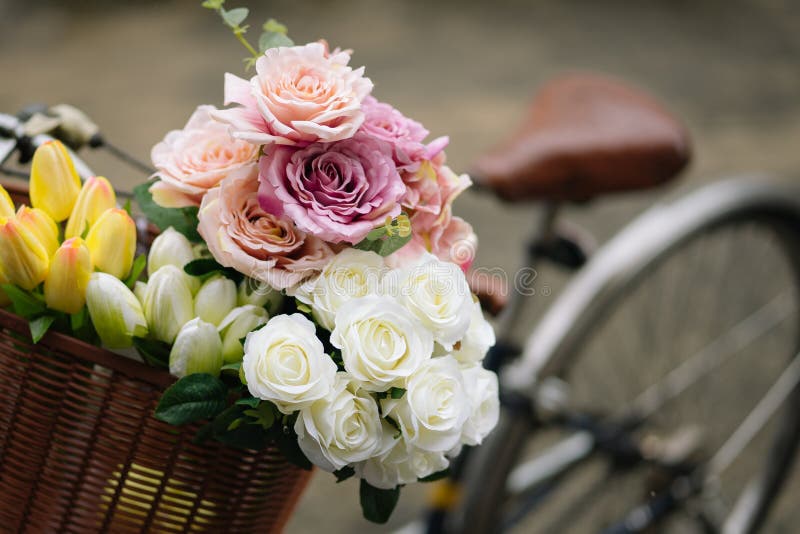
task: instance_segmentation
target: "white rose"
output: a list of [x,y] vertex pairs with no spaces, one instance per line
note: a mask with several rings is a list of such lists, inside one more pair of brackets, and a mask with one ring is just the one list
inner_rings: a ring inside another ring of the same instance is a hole
[[483,440],[496,426],[499,416],[499,392],[497,375],[478,364],[467,368],[462,368],[462,372],[469,396],[471,412],[463,428],[462,441],[468,445],[479,445]]
[[490,323],[484,317],[479,302],[472,302],[470,322],[464,337],[452,352],[453,356],[460,362],[466,364],[478,363],[484,358],[490,347],[494,345],[496,341],[494,330]]
[[394,287],[399,301],[417,317],[427,329],[433,333],[434,340],[443,346],[448,351],[452,350],[454,344],[463,338],[470,323],[472,307],[472,297],[465,275],[458,266],[452,263],[442,261],[427,253],[419,264],[396,273],[389,278],[398,277],[397,281],[390,282]]
[[401,399],[388,398],[381,401],[384,415],[392,417],[399,425],[406,440],[410,444],[426,451],[446,453],[459,443],[463,426],[471,412],[470,402],[466,392],[462,374],[457,362],[452,356],[447,355],[427,360],[407,379],[406,392]]
[[385,446],[383,426],[387,424],[382,421],[376,401],[369,393],[348,377],[346,373],[337,373],[335,383],[330,394],[300,411],[294,427],[298,437],[298,444],[308,459],[314,464],[327,471],[334,471],[353,463],[361,462],[381,452]]
[[339,253],[328,263],[319,276],[300,285],[293,292],[296,298],[311,307],[313,316],[319,324],[328,330],[333,330],[335,316],[342,305],[351,299],[376,294],[385,269],[383,258],[376,253],[349,248]]
[[355,466],[357,475],[365,480],[374,487],[385,489],[391,489],[401,484],[410,484],[447,468],[450,462],[443,453],[426,451],[410,445],[402,437],[394,438],[398,431],[390,426],[390,430],[394,435],[388,437],[394,444],[388,451],[381,455],[373,457]]
[[330,338],[331,344],[341,350],[345,369],[357,380],[363,382],[363,387],[372,391],[384,391],[395,385],[400,385],[402,381],[417,369],[422,362],[430,358],[433,350],[433,340],[430,334],[410,312],[389,296],[377,296],[373,295],[348,301],[340,307],[335,319],[335,325]]
[[301,314],[273,316],[264,327],[247,335],[244,347],[244,353],[242,366],[250,393],[255,397],[273,402],[282,413],[288,414],[308,406],[329,394],[333,385],[337,369],[331,357],[325,354],[323,345],[316,336],[314,324]]

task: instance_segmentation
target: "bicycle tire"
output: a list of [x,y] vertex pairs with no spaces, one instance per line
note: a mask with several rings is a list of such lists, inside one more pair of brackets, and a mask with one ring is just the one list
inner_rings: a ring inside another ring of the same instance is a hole
[[[518,392],[527,393],[533,391],[538,381],[551,376],[568,376],[591,338],[612,310],[624,307],[630,295],[660,266],[673,260],[703,237],[743,224],[756,224],[773,231],[789,270],[792,298],[797,299],[800,276],[800,202],[797,194],[767,184],[760,178],[718,182],[671,204],[653,208],[635,220],[599,251],[591,261],[571,283],[531,335],[521,360],[502,376]],[[487,442],[473,454],[465,472],[464,495],[461,508],[450,515],[449,525],[457,525],[455,531],[484,533],[500,531],[507,479],[533,430],[530,415],[517,407],[505,408],[498,427]],[[785,403],[794,409],[784,410],[785,418],[780,421],[772,443],[772,452],[756,478],[757,493],[746,515],[733,531],[740,532],[755,532],[765,519],[768,510],[786,476],[800,438],[800,388],[794,386]],[[796,355],[798,339],[793,339],[789,357]]]

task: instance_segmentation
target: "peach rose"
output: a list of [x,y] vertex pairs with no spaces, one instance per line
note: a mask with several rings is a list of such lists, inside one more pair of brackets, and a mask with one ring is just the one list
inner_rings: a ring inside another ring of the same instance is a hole
[[354,70],[349,66],[350,52],[336,50],[329,54],[324,43],[311,43],[301,46],[272,48],[256,61],[256,75],[248,81],[227,73],[225,77],[225,105],[234,103],[240,106],[213,112],[213,116],[229,125],[231,134],[236,138],[259,144],[306,145],[316,141],[329,142],[352,137],[364,121],[364,113],[361,108],[362,101],[372,90],[373,83],[363,75],[364,67]]
[[206,191],[218,185],[221,180],[232,175],[240,176],[251,174],[259,152],[258,147],[249,143],[231,138],[225,125],[213,120],[208,114],[216,109],[212,106],[203,105],[197,108],[183,129],[170,131],[161,142],[154,146],[151,152],[151,157],[160,181],[151,186],[150,190],[156,203],[164,207],[199,206]]
[[209,191],[203,199],[198,215],[199,221],[198,230],[216,261],[226,267],[231,267],[251,278],[265,282],[275,289],[283,289],[294,286],[321,270],[333,254],[331,248],[321,240],[298,230],[292,222],[265,212],[259,205],[257,194],[258,189],[257,170],[247,176],[231,176],[222,181],[218,187]]

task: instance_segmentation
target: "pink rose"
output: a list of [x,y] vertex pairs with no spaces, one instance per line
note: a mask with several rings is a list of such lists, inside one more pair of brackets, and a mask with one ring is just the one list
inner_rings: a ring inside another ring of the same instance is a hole
[[356,243],[362,240],[370,230],[383,223],[387,216],[394,217],[400,213],[399,200],[406,189],[394,163],[389,145],[358,133],[354,138],[330,144],[316,143],[302,149],[278,146],[273,147],[259,160],[260,178],[259,199],[264,210],[279,216],[284,215],[295,222],[299,228],[329,242],[341,242]]
[[390,105],[380,102],[370,95],[364,99],[362,106],[365,116],[365,120],[361,127],[360,132],[388,143],[392,146],[394,158],[399,170],[415,171],[420,163],[426,154],[426,147],[422,142],[429,132],[418,122],[406,117]]
[[317,141],[328,142],[351,138],[365,120],[361,106],[362,102],[372,89],[372,82],[363,76],[364,67],[354,70],[348,66],[350,55],[347,51],[335,51],[329,54],[323,43],[311,43],[303,46],[280,47],[267,50],[256,62],[256,74],[249,82],[228,73],[225,77],[225,104],[237,103],[239,107],[214,112],[213,116],[229,125],[233,137],[257,144],[304,145]]
[[203,199],[199,212],[198,230],[216,261],[226,267],[231,267],[250,277],[264,282],[277,289],[292,287],[320,271],[334,252],[324,242],[297,229],[291,221],[282,219],[261,209],[257,199],[258,182],[254,173],[248,176],[232,176],[222,181],[218,187],[209,191]]
[[216,186],[222,179],[232,175],[240,176],[250,174],[254,168],[258,154],[258,147],[244,141],[232,139],[229,134],[225,125],[211,119],[209,113],[216,109],[212,106],[199,106],[192,115],[183,130],[174,130],[169,132],[162,141],[154,146],[151,152],[151,157],[160,181],[150,187],[155,202],[164,207],[199,206],[203,196],[207,190]]

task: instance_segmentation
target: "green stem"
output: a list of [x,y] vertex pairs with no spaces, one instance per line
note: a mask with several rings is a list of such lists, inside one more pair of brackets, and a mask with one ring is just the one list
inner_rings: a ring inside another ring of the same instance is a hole
[[239,28],[238,27],[234,29],[234,34],[240,42],[250,53],[253,57],[257,59],[260,55],[251,45],[244,37]]

